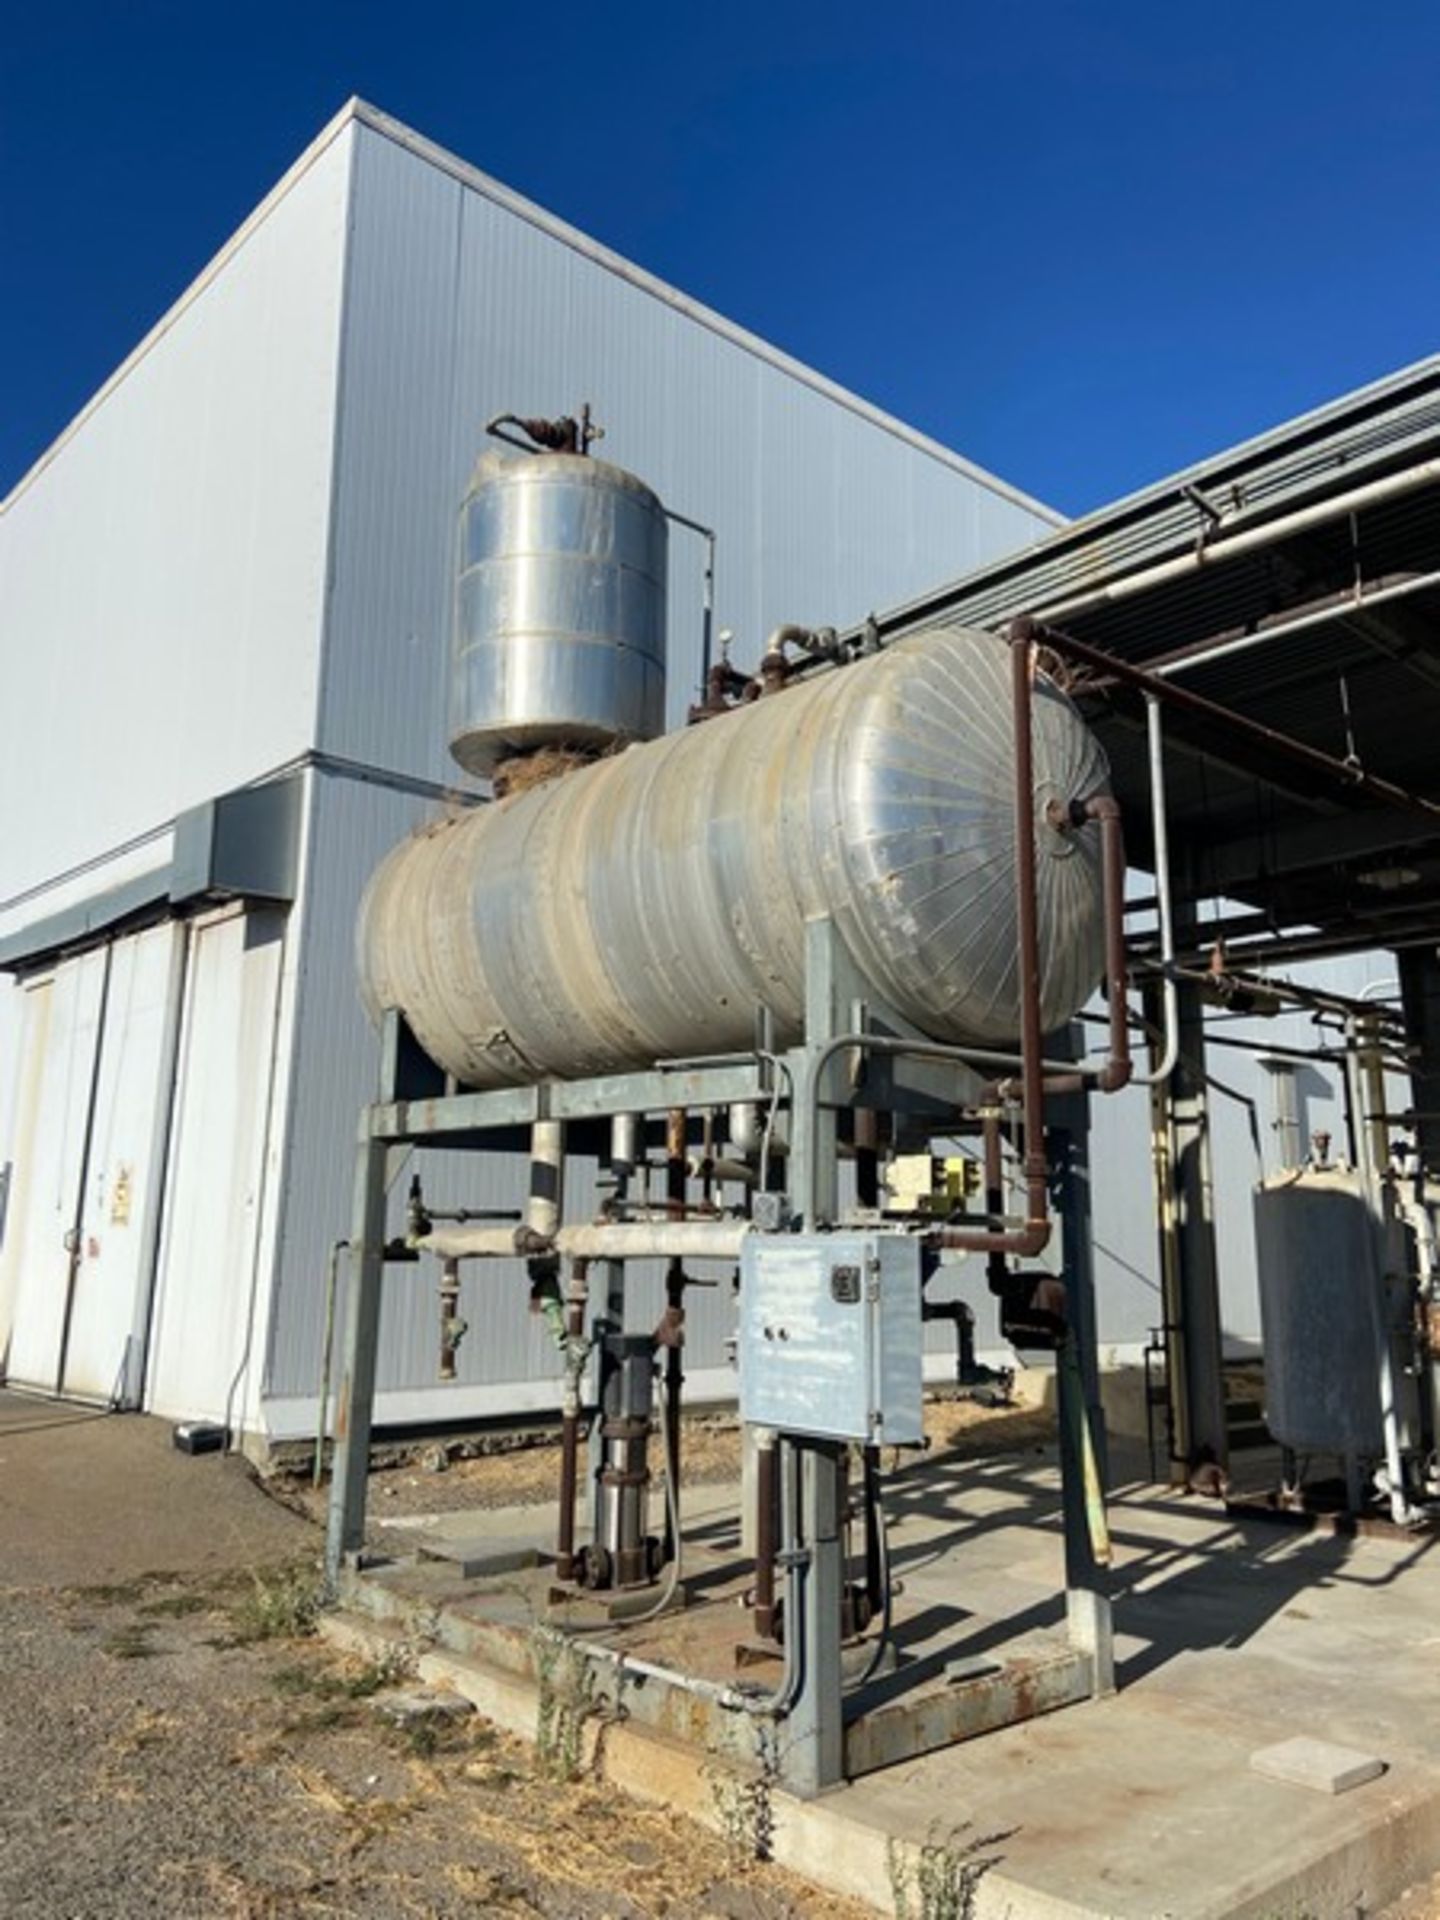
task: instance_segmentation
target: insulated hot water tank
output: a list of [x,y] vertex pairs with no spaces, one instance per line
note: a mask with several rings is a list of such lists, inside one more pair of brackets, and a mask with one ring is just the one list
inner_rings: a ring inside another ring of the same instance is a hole
[[547,745],[591,750],[658,735],[664,725],[667,522],[660,500],[641,480],[610,464],[577,452],[517,456],[491,451],[480,458],[461,509],[453,652],[451,753],[469,773],[490,774],[501,761]]
[[[1010,650],[991,634],[937,627],[873,655],[422,831],[396,849],[375,873],[360,911],[357,959],[369,1009],[398,1008],[427,1052],[463,1084],[481,1088],[640,1067],[664,1057],[752,1047],[757,1006],[773,1010],[783,1046],[802,1034],[806,920],[828,916],[874,989],[928,1035],[979,1044],[1013,1043],[1019,1029]],[[1101,855],[1094,823],[1060,832],[1046,821],[1047,801],[1086,799],[1105,788],[1105,757],[1065,694],[1041,672],[1035,682],[1032,720],[1043,1026],[1049,1032],[1071,1018],[1096,988],[1103,966]],[[504,731],[487,719],[478,736],[492,744]]]

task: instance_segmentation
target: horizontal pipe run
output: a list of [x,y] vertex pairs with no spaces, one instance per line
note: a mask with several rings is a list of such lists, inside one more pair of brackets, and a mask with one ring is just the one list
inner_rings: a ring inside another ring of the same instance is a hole
[[1440,818],[1440,805],[1382,778],[1364,773],[1361,769],[1132,663],[1024,615],[1014,624],[1068,661],[1084,665],[1141,692],[1157,696],[1175,707],[1258,743],[1267,750],[1322,775],[1337,786],[1395,806]]
[[[1140,568],[1100,587],[1038,606],[1036,616],[1049,621],[1077,617],[1130,598],[1168,580],[1183,578],[1273,545],[1276,540],[1347,516],[1417,490],[1440,479],[1440,459],[1432,459],[1306,506],[1229,532],[1232,516],[1222,516],[1222,530],[1213,533],[1202,546]],[[841,645],[852,648],[868,637],[877,636],[887,645],[929,623],[953,619],[967,583],[963,581],[899,607],[844,632]]]
[[1149,669],[1164,679],[1204,667],[1313,628],[1345,620],[1440,585],[1440,570],[1433,570],[1375,588],[1346,591],[1289,618],[1279,617],[1250,631],[1208,643],[1202,641],[1191,648],[1149,662]]
[[1053,604],[1042,610],[1045,619],[1071,618],[1123,600],[1156,586],[1273,546],[1277,540],[1341,518],[1417,490],[1440,479],[1440,459],[1434,459],[1237,532],[1217,534],[1200,547],[1125,576],[1102,587]]
[[556,1256],[573,1259],[616,1259],[664,1257],[734,1261],[739,1258],[743,1241],[751,1226],[747,1221],[663,1221],[651,1222],[604,1222],[563,1226],[551,1239],[529,1234],[524,1230],[442,1226],[414,1242],[419,1249],[448,1259]]

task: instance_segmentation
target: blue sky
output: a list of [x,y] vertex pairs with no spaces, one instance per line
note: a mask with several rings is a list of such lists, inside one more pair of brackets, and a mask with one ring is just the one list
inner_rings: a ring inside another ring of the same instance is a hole
[[48,7],[11,8],[0,44],[0,366],[0,494],[31,463],[349,94],[358,93],[821,370],[1069,513],[1086,510],[1440,347],[1440,8],[1430,0],[1216,0],[1202,8],[1134,1],[833,5],[467,4],[86,4]]

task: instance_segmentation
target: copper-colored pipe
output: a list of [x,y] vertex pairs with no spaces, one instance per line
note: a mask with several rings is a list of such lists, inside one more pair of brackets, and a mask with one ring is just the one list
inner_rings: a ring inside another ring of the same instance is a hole
[[1118,802],[1109,793],[1090,797],[1084,804],[1084,816],[1100,824],[1106,948],[1106,974],[1109,1021],[1109,1060],[1093,1084],[1100,1093],[1120,1091],[1129,1083],[1132,1074],[1127,1003],[1128,974],[1124,925],[1125,857],[1121,813]]
[[[578,1380],[571,1371],[572,1361],[566,1356],[567,1375],[561,1437],[561,1466],[556,1563],[556,1576],[564,1581],[575,1577],[575,1523],[578,1482],[579,1427]],[[567,1336],[571,1342],[583,1339],[586,1306],[588,1298],[588,1261],[578,1258],[572,1265],[568,1297]]]
[[1014,812],[1016,873],[1018,982],[1020,991],[1020,1041],[1025,1180],[1027,1216],[1023,1226],[1014,1230],[945,1228],[931,1242],[944,1249],[1033,1258],[1044,1250],[1050,1237],[1043,1127],[1044,1073],[1042,1059],[1041,1008],[1036,869],[1032,719],[1032,646],[1031,623],[1017,620],[1010,631],[1014,733]]
[[1208,699],[1157,674],[1022,614],[1010,623],[1010,642],[1042,643],[1063,657],[1146,693],[1227,730],[1258,742],[1271,754],[1283,756],[1325,777],[1343,789],[1358,790],[1380,803],[1440,816],[1440,804],[1377,776],[1228,707]]

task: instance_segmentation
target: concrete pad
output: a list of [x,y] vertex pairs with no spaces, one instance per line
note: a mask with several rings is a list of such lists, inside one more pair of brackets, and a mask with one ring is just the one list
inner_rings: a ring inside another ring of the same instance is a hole
[[1386,1764],[1381,1758],[1307,1736],[1300,1736],[1259,1750],[1251,1756],[1251,1768],[1259,1774],[1325,1794],[1335,1795],[1349,1791],[1377,1778],[1385,1772]]
[[535,1567],[541,1563],[541,1552],[532,1539],[493,1537],[459,1537],[452,1535],[425,1538],[420,1547],[421,1557],[452,1563],[464,1578],[501,1575]]
[[[961,1862],[978,1839],[974,1920],[1273,1920],[1296,1914],[1331,1920],[1372,1913],[1440,1866],[1440,1542],[1300,1535],[1161,1490],[1130,1488],[1111,1505],[1120,1693],[902,1763],[803,1803],[772,1790],[777,1857],[813,1880],[894,1912],[893,1867],[933,1847]],[[900,1644],[911,1664],[978,1663],[1063,1629],[1062,1554],[1053,1462],[1026,1458],[938,1463],[891,1480]],[[606,1729],[596,1762],[618,1786],[711,1819],[703,1750],[644,1731],[635,1719]],[[1251,1768],[1256,1751],[1317,1733],[1364,1756],[1384,1756],[1387,1770],[1360,1792],[1308,1792]],[[519,1671],[458,1673],[452,1657],[443,1678],[521,1734],[536,1725],[534,1685]],[[705,1611],[703,1594],[659,1647],[651,1657],[685,1666]],[[363,1604],[403,1609],[405,1580],[380,1577]],[[424,1570],[416,1606],[447,1615],[451,1604]]]

